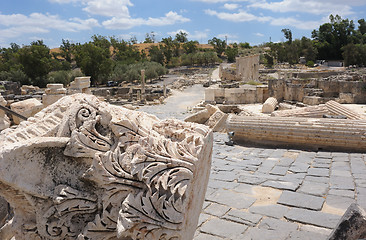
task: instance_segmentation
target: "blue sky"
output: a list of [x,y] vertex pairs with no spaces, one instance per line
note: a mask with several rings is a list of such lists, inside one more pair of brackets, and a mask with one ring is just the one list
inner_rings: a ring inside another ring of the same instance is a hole
[[311,31],[327,21],[330,14],[338,14],[345,18],[355,20],[357,27],[357,19],[366,18],[366,0],[360,0],[221,0],[97,0],[3,0],[0,9],[0,47],[7,47],[13,42],[22,45],[28,45],[33,41],[41,39],[50,47],[58,47],[63,39],[83,43],[91,40],[91,36],[95,34],[106,36],[113,36],[127,40],[135,36],[139,42],[144,40],[146,33],[154,32],[157,40],[170,35],[174,37],[177,32],[182,31],[187,32],[189,40],[197,40],[202,43],[207,43],[207,40],[216,37],[223,39],[227,36],[229,42],[248,42],[252,45],[268,42],[270,38],[275,42],[285,40],[280,29],[287,28],[291,29],[294,38],[311,37]]

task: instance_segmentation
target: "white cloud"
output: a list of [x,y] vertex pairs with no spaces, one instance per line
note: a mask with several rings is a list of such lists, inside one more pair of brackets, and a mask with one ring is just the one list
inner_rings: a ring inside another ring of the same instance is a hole
[[200,40],[207,39],[210,31],[209,29],[206,29],[202,31],[195,31],[192,33],[187,31],[183,29],[179,29],[179,30],[171,32],[166,33],[174,38],[176,34],[180,32],[187,33],[187,38],[190,40]]
[[228,10],[234,10],[239,8],[241,6],[238,4],[232,4],[226,3],[225,5],[224,3],[224,8]]
[[271,25],[276,26],[291,26],[299,29],[306,30],[310,30],[318,28],[323,22],[321,21],[306,21],[300,20],[293,18],[289,17],[287,18],[273,18],[270,23]]
[[255,2],[250,5],[250,7],[257,8],[265,9],[270,11],[283,13],[288,12],[295,12],[308,13],[318,15],[334,13],[336,14],[340,14],[343,16],[348,15],[353,13],[351,8],[348,2],[338,3],[329,0],[327,1],[305,0],[283,0],[279,2],[266,2],[268,1]]
[[182,23],[190,21],[190,19],[184,17],[176,13],[177,12],[169,11],[164,17],[156,18],[151,18],[151,17],[147,19],[139,18],[133,18],[125,17],[117,18],[119,17],[114,17],[111,19],[107,20],[102,23],[107,29],[117,29],[124,30],[143,25],[150,26],[159,26],[172,25],[178,23]]
[[129,1],[131,0],[102,0],[104,1],[96,0],[84,0],[82,1],[86,6],[86,7],[82,9],[87,12],[92,14],[110,17],[130,17],[128,7],[130,7],[134,5]]
[[265,35],[261,33],[254,33],[254,35],[260,37],[264,37]]
[[0,29],[0,42],[6,43],[8,39],[16,38],[25,34],[36,34],[47,33],[53,30],[63,31],[70,32],[74,32],[93,29],[91,28],[95,27],[100,26],[97,20],[92,18],[83,20],[78,18],[74,18],[67,20],[61,19],[58,15],[54,15],[38,13],[33,13],[28,16],[21,14],[14,14],[8,15],[0,14],[0,26],[4,26],[5,28]]
[[209,10],[205,10],[205,13],[209,15],[218,17],[220,19],[235,22],[246,22],[253,21],[266,22],[272,19],[270,17],[260,16],[256,16],[241,9],[240,9],[238,13],[234,13],[218,12],[213,10],[207,9]]
[[207,3],[218,3],[233,2],[247,2],[252,0],[193,0],[195,1]]

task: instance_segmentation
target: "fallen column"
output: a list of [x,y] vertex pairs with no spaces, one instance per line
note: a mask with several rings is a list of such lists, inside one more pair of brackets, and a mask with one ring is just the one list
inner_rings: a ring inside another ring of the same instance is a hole
[[265,102],[262,107],[262,113],[270,113],[274,112],[278,103],[277,99],[273,97],[269,97],[271,98],[268,98]]
[[0,226],[0,240],[21,239],[107,239],[147,239],[151,240],[168,239],[193,239],[205,196],[210,171],[213,139],[212,131],[207,127],[199,124],[182,122],[174,119],[161,120],[151,115],[102,102],[96,96],[85,94],[75,94],[61,99],[22,123],[16,129],[8,128],[0,133],[0,194],[10,205],[15,214],[4,226]]
[[235,133],[233,140],[239,142],[250,142],[260,144],[294,146],[304,148],[309,148],[337,150],[343,150],[366,151],[366,121],[358,120],[330,119],[296,118],[273,117],[269,118],[259,117],[249,117],[230,115],[227,120],[227,131]]
[[313,118],[322,118],[323,116],[324,115],[331,114],[328,109],[323,103],[322,105],[305,107],[302,108],[285,110],[280,111],[276,111],[271,114],[271,116],[278,117],[294,117]]
[[329,112],[333,115],[337,115],[346,116],[348,120],[349,119],[359,120],[366,119],[365,117],[355,112],[344,106],[343,105],[331,100],[332,101],[328,101],[325,105],[327,107]]

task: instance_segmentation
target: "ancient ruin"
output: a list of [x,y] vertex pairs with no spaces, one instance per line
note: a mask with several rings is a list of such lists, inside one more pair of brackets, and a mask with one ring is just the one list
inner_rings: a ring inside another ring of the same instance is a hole
[[[3,110],[0,110],[0,131],[9,127],[10,125],[10,121],[6,114]],[[0,97],[0,105],[2,106],[6,106],[6,102],[7,103],[3,97],[1,95]]]
[[205,195],[210,169],[213,137],[210,129],[202,125],[169,119],[161,121],[154,116],[105,103],[92,95],[77,94],[63,98],[54,104],[49,106],[14,129],[9,128],[0,133],[0,193],[9,203],[15,215],[0,230],[0,239],[4,240],[17,239],[148,239],[192,239],[195,231]]
[[89,88],[90,86],[90,76],[85,76],[87,77],[77,77],[71,82],[68,90],[68,94],[81,93],[83,93],[90,94],[91,92]]
[[45,92],[42,97],[42,102],[45,107],[50,105],[54,103],[58,100],[65,96],[66,96],[67,91],[68,90],[64,88],[63,84],[47,84],[47,88],[46,88]]

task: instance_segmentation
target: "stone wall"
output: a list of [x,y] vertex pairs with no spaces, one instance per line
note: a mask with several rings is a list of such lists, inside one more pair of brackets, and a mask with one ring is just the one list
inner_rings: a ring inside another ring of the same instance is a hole
[[259,55],[254,55],[252,56],[244,57],[240,57],[236,58],[236,64],[237,68],[236,75],[237,73],[237,78],[240,79],[245,82],[252,81],[257,81],[259,78]]
[[268,97],[268,89],[267,85],[260,85],[256,86],[252,85],[244,85],[237,88],[221,88],[214,86],[205,89],[205,102],[211,103],[224,104],[244,104],[259,103],[263,103]]
[[280,101],[286,100],[291,101],[305,102],[310,105],[324,103],[330,100],[335,100],[342,103],[366,103],[366,82],[360,81],[333,80],[325,79],[318,80],[316,79],[290,79],[286,80],[282,79],[272,79],[268,81],[269,96],[274,97]]

